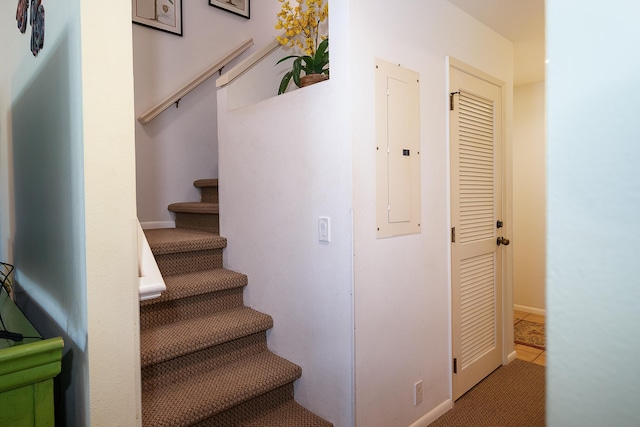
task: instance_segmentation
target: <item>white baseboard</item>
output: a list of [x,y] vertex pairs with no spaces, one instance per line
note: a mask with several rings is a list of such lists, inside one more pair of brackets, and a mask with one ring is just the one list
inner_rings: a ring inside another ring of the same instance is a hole
[[510,363],[517,359],[517,354],[515,350],[509,354],[507,358],[507,363]]
[[448,411],[453,408],[453,401],[450,399],[448,399],[429,412],[418,420],[408,427],[426,427]]
[[149,229],[170,228],[175,228],[175,221],[158,221],[156,222],[147,222],[141,223],[141,227],[144,229]]
[[515,305],[514,303],[514,310],[519,311],[526,312],[526,313],[542,315],[546,315],[546,310],[537,308],[530,307],[519,305]]

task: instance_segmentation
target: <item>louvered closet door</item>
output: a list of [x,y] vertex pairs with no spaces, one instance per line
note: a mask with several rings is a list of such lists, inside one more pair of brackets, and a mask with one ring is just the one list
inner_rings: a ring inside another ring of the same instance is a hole
[[454,401],[502,364],[502,326],[501,249],[496,242],[497,237],[496,224],[501,212],[501,87],[452,67],[451,72],[451,87],[453,106],[451,113],[451,187],[452,237],[452,309],[454,373],[453,378],[453,395]]

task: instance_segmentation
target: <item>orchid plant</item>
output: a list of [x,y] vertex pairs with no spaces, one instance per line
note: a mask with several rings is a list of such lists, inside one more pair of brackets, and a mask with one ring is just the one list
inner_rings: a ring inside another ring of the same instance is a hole
[[329,37],[320,35],[322,24],[328,17],[328,3],[324,0],[295,0],[298,5],[292,6],[289,0],[279,0],[282,4],[281,10],[278,14],[275,29],[284,30],[283,36],[278,36],[277,40],[281,45],[299,49],[304,54],[298,55],[289,55],[279,60],[277,64],[289,59],[295,58],[290,71],[285,74],[280,83],[278,94],[284,94],[292,78],[297,87],[301,86],[300,80],[302,71],[305,75],[316,74],[323,74],[329,77]]

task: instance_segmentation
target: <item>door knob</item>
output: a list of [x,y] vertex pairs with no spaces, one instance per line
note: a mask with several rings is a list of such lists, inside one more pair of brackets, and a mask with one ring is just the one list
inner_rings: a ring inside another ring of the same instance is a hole
[[506,246],[510,244],[510,240],[505,238],[501,236],[497,238],[497,245],[500,246],[501,244]]

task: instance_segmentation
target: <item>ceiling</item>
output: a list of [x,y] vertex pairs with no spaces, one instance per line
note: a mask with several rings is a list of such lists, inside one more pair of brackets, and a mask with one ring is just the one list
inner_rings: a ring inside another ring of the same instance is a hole
[[447,0],[514,43],[514,86],[543,81],[545,73],[545,0]]

